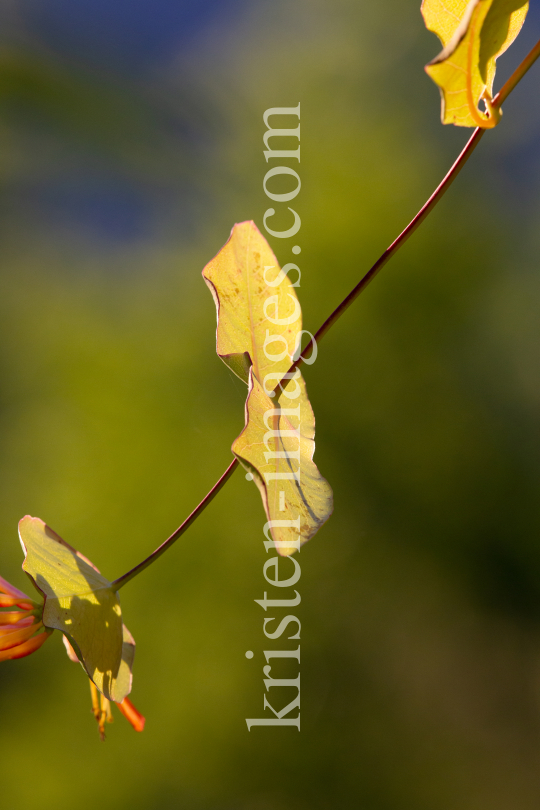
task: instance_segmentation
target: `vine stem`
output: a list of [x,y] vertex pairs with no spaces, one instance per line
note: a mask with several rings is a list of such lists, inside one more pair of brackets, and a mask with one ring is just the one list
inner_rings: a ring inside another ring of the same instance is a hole
[[[288,371],[292,371],[301,365],[304,359],[303,355],[310,354],[315,344],[319,342],[326,333],[370,283],[385,265],[421,224],[438,202],[456,178],[478,144],[486,129],[477,127],[464,148],[442,181],[421,209],[402,232],[381,256],[348,295],[321,326],[306,346],[302,354]],[[540,39],[496,95],[491,102],[492,107],[498,109],[525,74],[540,55]]]
[[386,250],[359,282],[326,320],[307,344],[300,357],[295,362],[289,371],[293,371],[304,362],[304,355],[310,356],[312,350],[320,341],[332,326],[344,313],[375,277],[384,266],[416,230],[432,210],[455,179],[478,144],[484,133],[484,129],[477,127],[459,156],[440,184],[413,219],[396,239]]
[[540,39],[524,59],[505,83],[499,92],[494,98],[492,104],[497,107],[501,105],[528,71],[540,55]]
[[226,470],[205,497],[174,533],[166,540],[148,557],[132,569],[112,583],[113,590],[117,590],[128,582],[151,564],[165,552],[192,524],[214,498],[230,477],[238,465],[238,461],[235,457]]
[[[440,184],[412,220],[326,320],[310,340],[299,357],[291,366],[288,373],[294,372],[305,360],[305,355],[309,356],[314,347],[363,291],[392,257],[416,230],[432,210],[453,182],[477,146],[485,131],[483,128],[477,127],[462,151]],[[220,478],[195,509],[172,535],[157,548],[143,561],[111,584],[116,591],[132,579],[156,560],[186,531],[205,509],[229,479],[239,463],[235,457]],[[534,63],[540,56],[540,39],[492,100],[491,106],[498,109],[504,101]]]

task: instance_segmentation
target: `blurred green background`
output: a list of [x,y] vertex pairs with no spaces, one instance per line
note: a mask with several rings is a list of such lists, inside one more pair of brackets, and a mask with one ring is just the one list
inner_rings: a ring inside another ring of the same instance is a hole
[[[540,116],[537,65],[506,103],[502,125],[488,134],[445,200],[324,341],[316,364],[305,373],[319,428],[316,461],[335,492],[335,515],[301,553],[302,729],[255,728],[248,734],[244,718],[263,716],[263,649],[279,647],[262,634],[264,578],[263,513],[256,490],[239,472],[170,553],[121,592],[125,621],[137,641],[133,702],[148,717],[144,734],[135,734],[118,713],[103,746],[97,737],[85,674],[67,659],[58,633],[33,657],[0,665],[0,791],[2,807],[192,810],[455,810],[531,810],[540,804],[540,276]],[[262,113],[269,107],[301,104],[301,290],[305,327],[314,330],[408,222],[452,163],[470,132],[441,127],[438,91],[421,69],[438,51],[438,40],[424,29],[417,1],[287,0],[6,0],[0,6],[0,574],[26,590],[16,526],[23,514],[39,515],[113,580],[135,564],[172,532],[214,483],[230,460],[230,445],[243,426],[244,387],[214,355],[215,306],[199,274],[239,220],[261,220],[265,209]],[[498,87],[540,35],[540,10],[535,6],[514,49],[499,61]],[[281,264],[291,260],[292,240],[272,241]]]

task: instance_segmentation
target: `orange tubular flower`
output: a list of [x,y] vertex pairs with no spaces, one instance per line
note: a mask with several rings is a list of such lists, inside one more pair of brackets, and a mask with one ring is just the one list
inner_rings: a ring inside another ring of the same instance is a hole
[[[24,657],[36,651],[47,639],[52,631],[44,628],[42,621],[43,604],[38,603],[0,577],[0,662]],[[5,608],[18,608],[14,610],[5,610]]]
[[[113,716],[111,708],[111,702],[102,694],[100,695],[97,688],[94,683],[90,679],[90,688],[92,704],[92,712],[97,722],[101,740],[105,741],[105,723],[113,723]],[[145,718],[126,697],[122,702],[115,704],[124,716],[131,724],[135,731],[142,732],[145,725]],[[79,661],[75,651],[64,634],[62,638],[69,659],[75,663]]]
[[[105,741],[105,723],[112,723],[114,719],[111,708],[111,702],[101,694],[100,696],[97,689],[91,680],[90,685],[92,704],[92,711],[97,722],[101,740]],[[142,732],[145,724],[145,719],[127,698],[124,698],[122,702],[115,704],[124,716],[131,724],[135,731]]]
[[124,716],[131,724],[134,729],[139,732],[143,731],[145,723],[145,717],[141,715],[127,697],[122,702],[117,704],[118,708]]

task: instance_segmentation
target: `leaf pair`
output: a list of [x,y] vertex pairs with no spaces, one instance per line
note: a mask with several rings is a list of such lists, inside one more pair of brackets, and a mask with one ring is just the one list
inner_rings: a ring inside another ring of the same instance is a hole
[[[289,373],[302,334],[301,309],[295,291],[300,282],[300,270],[292,263],[281,269],[268,244],[253,222],[244,222],[234,226],[229,240],[219,253],[203,270],[203,276],[215,300],[218,320],[217,335],[217,353],[230,369],[248,385],[245,428],[232,445],[233,452],[254,480],[260,491],[269,523],[267,527],[279,553],[287,555],[299,549],[300,544],[311,538],[332,513],[332,490],[313,462],[315,421],[300,371]],[[293,273],[294,283],[288,277]]]
[[[443,45],[441,53],[425,67],[426,71],[440,88],[442,101],[442,123],[461,126],[489,128],[496,126],[500,118],[500,110],[491,104],[497,58],[512,44],[523,26],[528,9],[528,1],[520,0],[423,0],[421,10],[427,28],[437,34]],[[479,104],[483,100],[487,111],[479,110]]]

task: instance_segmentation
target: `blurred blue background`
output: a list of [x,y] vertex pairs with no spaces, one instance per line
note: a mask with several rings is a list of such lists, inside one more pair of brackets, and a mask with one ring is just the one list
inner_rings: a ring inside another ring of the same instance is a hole
[[[119,715],[100,745],[82,670],[68,661],[57,633],[36,656],[0,665],[1,802],[12,809],[78,807],[208,810],[297,810],[361,808],[365,810],[536,810],[540,799],[540,317],[540,118],[537,65],[506,102],[501,126],[488,134],[440,206],[322,343],[318,361],[305,375],[318,422],[317,463],[335,490],[335,515],[301,553],[302,729],[247,729],[243,718],[263,715],[263,610],[263,513],[256,490],[238,472],[175,549],[121,592],[124,617],[137,642],[132,700],[148,719],[144,734],[135,734]],[[226,240],[234,221],[261,220],[265,209],[262,113],[269,107],[302,104],[301,289],[305,327],[314,331],[422,205],[460,151],[470,132],[440,125],[438,91],[422,70],[440,46],[425,28],[416,2],[358,3],[351,0],[198,0],[114,0],[5,0],[0,6],[0,476],[1,575],[25,590],[16,525],[24,513],[40,516],[112,579],[132,567],[176,528],[230,462],[230,445],[243,426],[244,387],[214,355],[215,311],[199,272]],[[540,36],[540,11],[535,4],[514,47],[498,61],[497,88]],[[288,262],[290,246],[272,240],[279,261]]]

